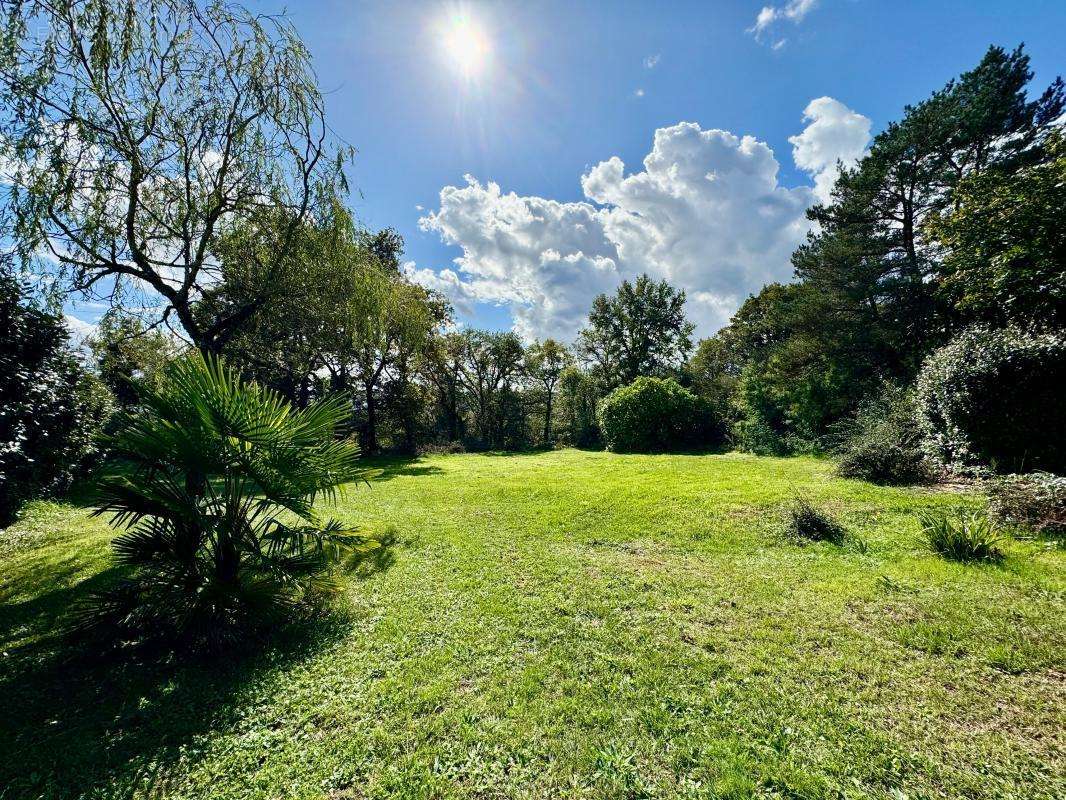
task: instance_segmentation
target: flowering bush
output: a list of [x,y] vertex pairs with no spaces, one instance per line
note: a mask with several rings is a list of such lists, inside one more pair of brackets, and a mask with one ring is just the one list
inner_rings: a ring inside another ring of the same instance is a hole
[[993,481],[988,485],[989,503],[989,516],[1000,524],[1025,528],[1040,534],[1058,537],[1066,536],[1066,478],[1048,473],[1034,473],[1026,475],[1007,475]]
[[11,520],[25,499],[64,490],[96,451],[96,435],[109,415],[111,406],[109,394],[97,378],[83,368],[68,345],[66,328],[61,317],[24,302],[22,288],[11,275],[0,274],[0,524]]
[[620,452],[658,452],[707,444],[714,438],[715,428],[713,416],[708,406],[695,395],[672,379],[640,377],[630,384],[617,389],[605,398],[599,409],[599,422],[607,449]]
[[1066,385],[1066,338],[1060,334],[1023,332],[1017,329],[990,330],[978,327],[965,331],[926,360],[917,379],[916,392],[918,419],[926,455],[937,465],[955,473],[972,475],[1043,470],[1059,473],[1066,470],[1066,416],[1062,412],[1062,386]]

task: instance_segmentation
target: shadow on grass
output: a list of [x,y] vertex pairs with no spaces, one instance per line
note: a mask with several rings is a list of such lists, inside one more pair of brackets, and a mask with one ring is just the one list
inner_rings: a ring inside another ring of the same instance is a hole
[[[28,601],[0,606],[0,797],[153,796],[163,793],[184,760],[194,759],[198,738],[237,723],[244,707],[257,701],[257,686],[266,678],[314,656],[343,639],[350,629],[351,616],[338,610],[273,633],[257,650],[224,653],[179,664],[90,657],[62,633],[65,611],[119,578],[120,570],[112,568],[70,587],[48,591]],[[372,560],[363,562],[354,575],[363,579],[392,566],[391,546],[385,548]]]
[[386,456],[375,456],[363,459],[361,463],[369,469],[379,470],[380,474],[371,479],[371,483],[388,481],[400,477],[414,477],[439,474],[443,473],[442,469],[436,466],[422,463],[420,457]]
[[554,448],[531,448],[533,449],[513,450],[501,450],[471,451],[478,455],[490,457],[505,457],[512,458],[542,455],[555,452]]

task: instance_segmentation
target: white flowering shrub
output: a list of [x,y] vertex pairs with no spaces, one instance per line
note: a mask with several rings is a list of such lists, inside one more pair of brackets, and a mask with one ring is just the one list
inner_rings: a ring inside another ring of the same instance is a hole
[[989,516],[998,523],[1005,526],[1018,527],[1044,535],[1061,538],[1066,536],[1066,478],[1048,473],[1035,473],[1024,475],[1007,475],[990,482],[987,488],[989,500]]
[[27,499],[64,490],[95,454],[97,434],[111,413],[110,395],[97,378],[83,368],[69,346],[63,318],[23,302],[21,287],[10,275],[0,274],[0,525],[10,520]]
[[979,327],[968,329],[926,359],[916,382],[916,401],[923,450],[933,463],[955,474],[978,475],[1042,470],[1055,473],[1066,473],[1066,425],[1062,387],[1066,385],[1066,335],[1027,332],[1016,329],[991,330]]

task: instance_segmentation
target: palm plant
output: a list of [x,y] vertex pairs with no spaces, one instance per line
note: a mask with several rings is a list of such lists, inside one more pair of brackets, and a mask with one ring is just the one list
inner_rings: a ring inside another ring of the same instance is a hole
[[333,564],[345,554],[370,553],[379,543],[348,530],[337,520],[320,521],[312,506],[318,498],[334,499],[339,485],[368,477],[358,464],[358,447],[337,435],[348,414],[339,396],[297,410],[272,391],[242,379],[218,359],[196,354],[170,364],[158,388],[140,388],[140,407],[126,417],[108,444],[119,468],[102,481],[102,498],[94,514],[110,516],[112,525],[125,529],[112,543],[117,562],[131,569],[127,577],[111,590],[101,594],[78,617],[77,628],[108,633],[120,642],[135,644],[161,639],[176,647],[215,648],[290,617],[335,586]]

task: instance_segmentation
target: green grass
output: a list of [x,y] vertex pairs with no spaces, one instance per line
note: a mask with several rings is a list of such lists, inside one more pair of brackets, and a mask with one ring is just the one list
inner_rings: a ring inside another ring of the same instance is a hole
[[[73,658],[55,634],[65,610],[87,591],[110,580],[107,527],[75,504],[39,503],[0,539],[0,797],[321,798],[427,797],[516,798],[764,797],[781,798],[1060,798],[1066,795],[1066,620],[1066,552],[1037,542],[1008,542],[1000,564],[953,564],[928,551],[915,512],[978,505],[979,498],[947,492],[882,488],[834,478],[828,461],[741,456],[624,456],[570,450],[532,455],[456,455],[385,464],[381,481],[349,490],[338,514],[371,530],[397,532],[391,565],[352,580],[336,614],[279,638],[266,653],[180,669],[100,666]],[[782,534],[784,513],[796,493],[827,508],[849,531],[843,545],[799,544]]]

